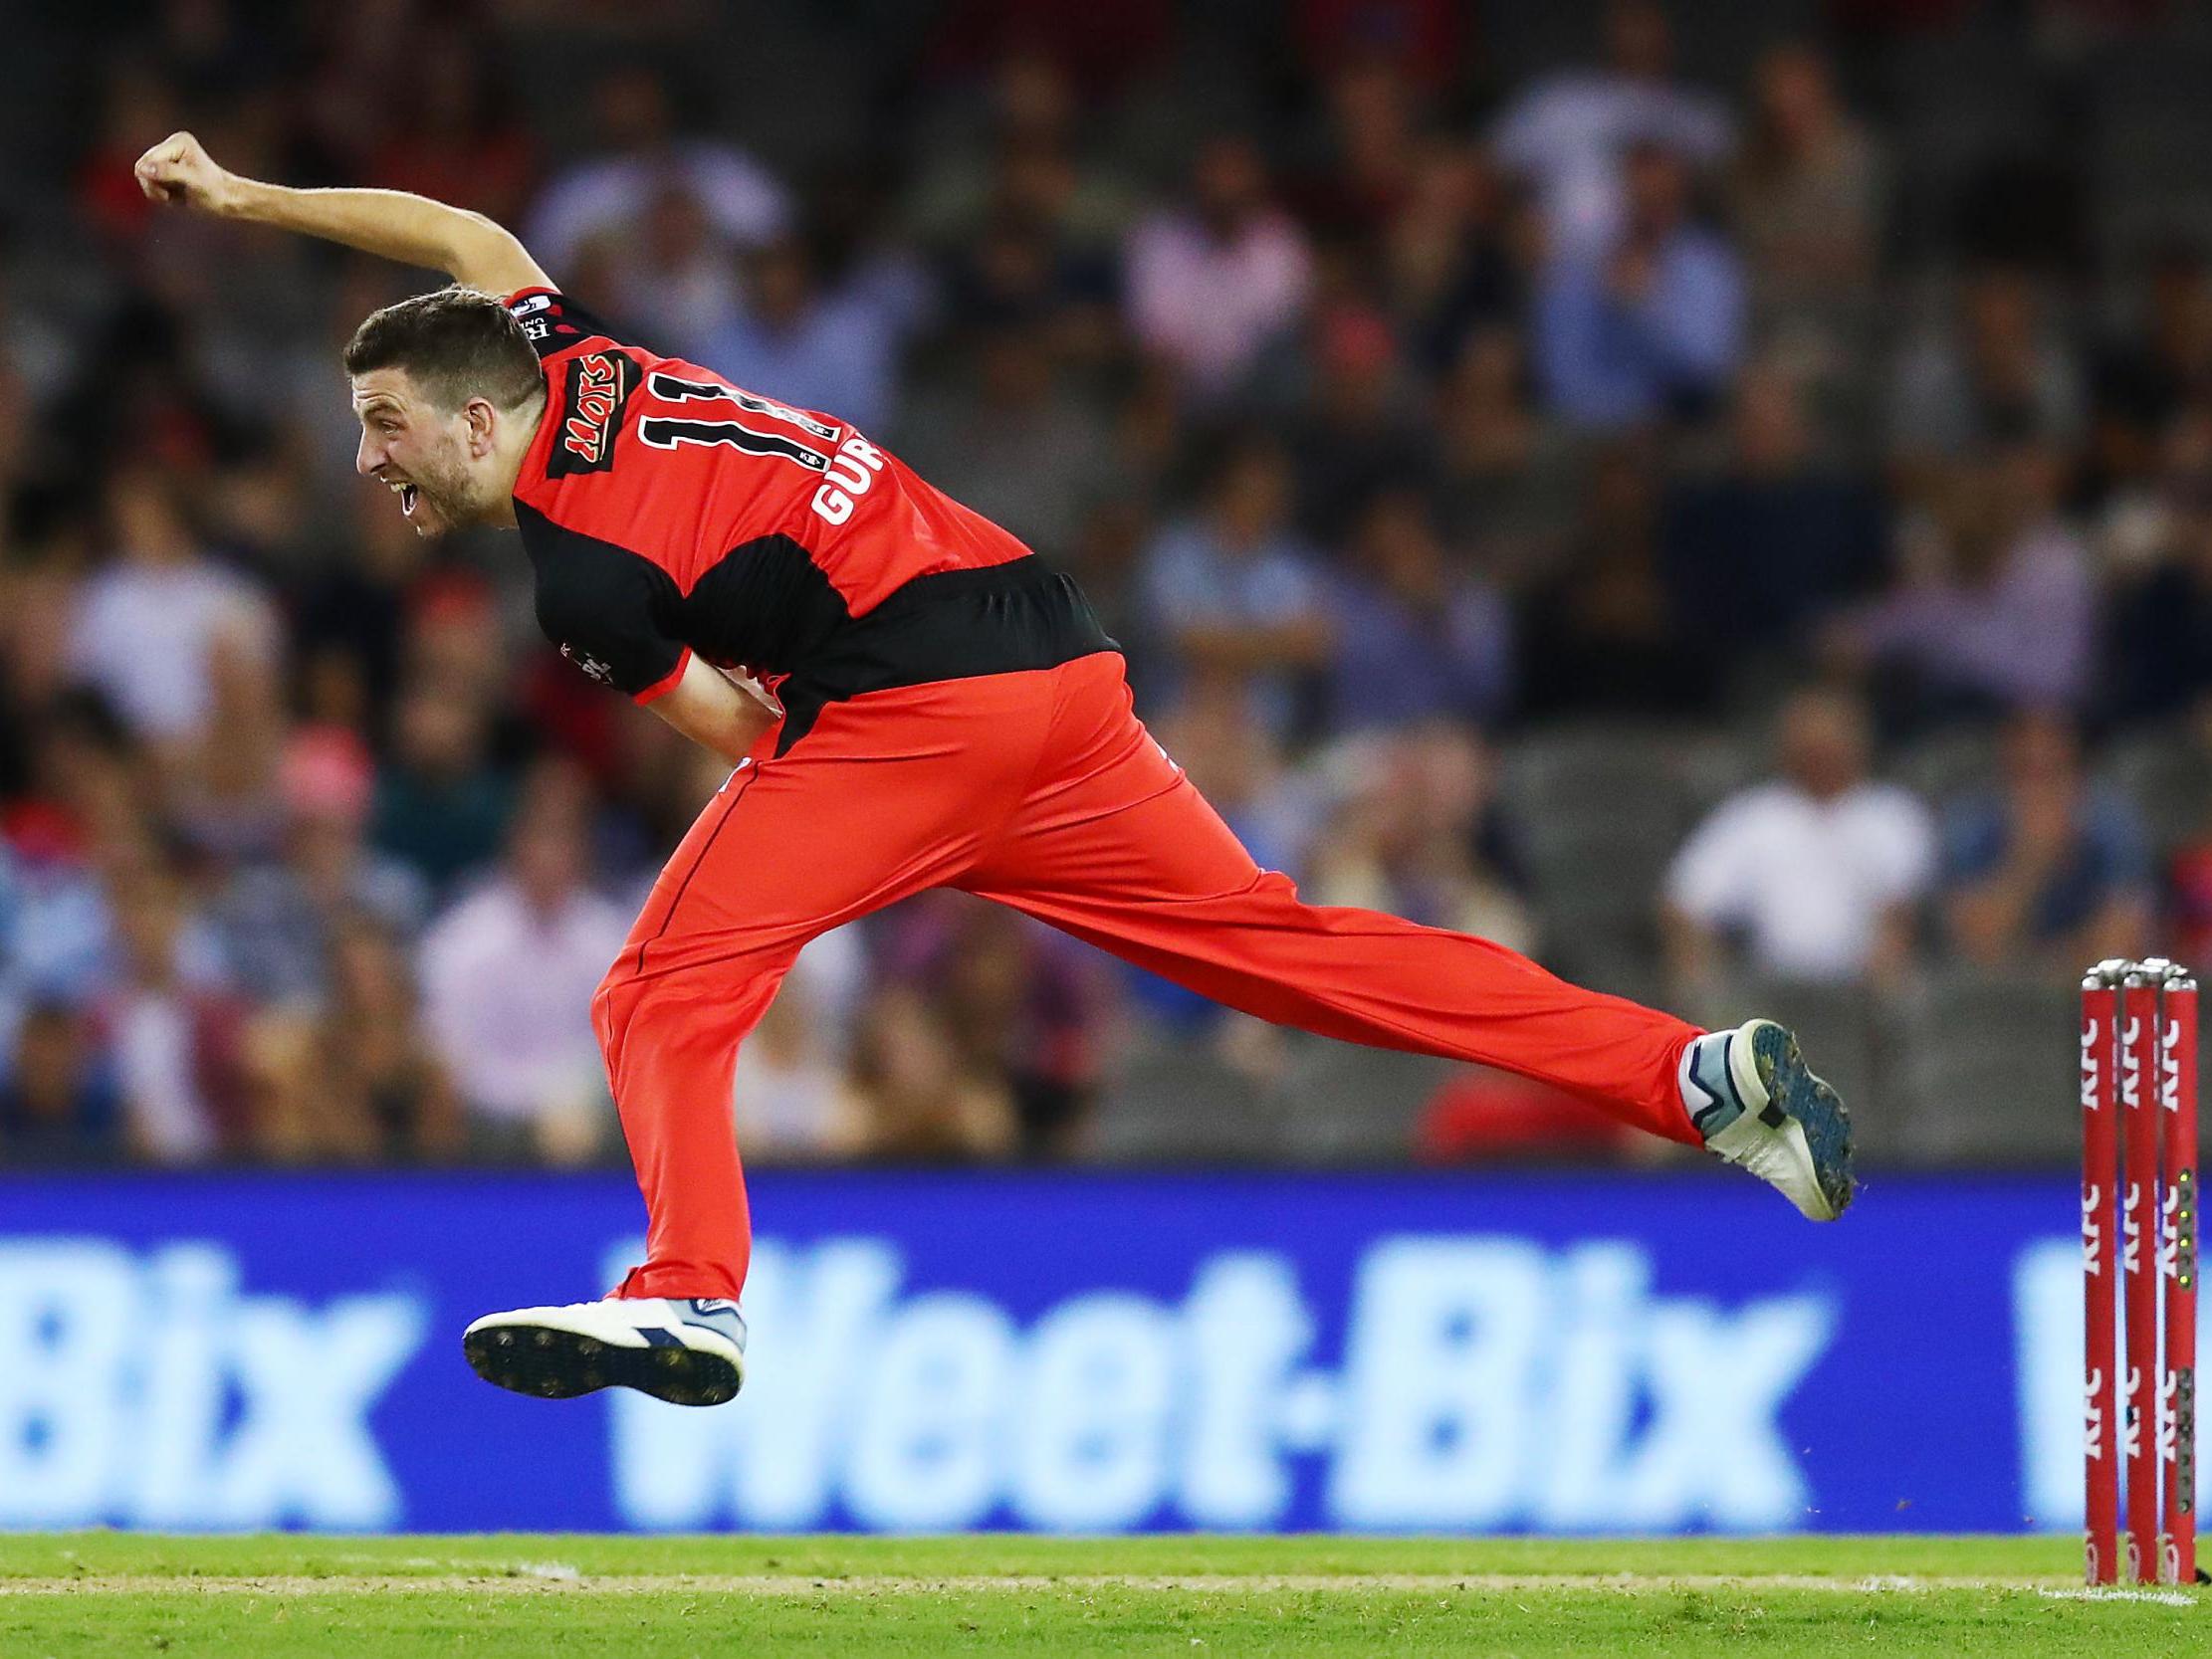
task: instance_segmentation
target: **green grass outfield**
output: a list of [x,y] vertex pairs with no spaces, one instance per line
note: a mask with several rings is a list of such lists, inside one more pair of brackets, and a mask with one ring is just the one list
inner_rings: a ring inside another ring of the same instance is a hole
[[1949,1538],[1599,1541],[1180,1537],[1104,1540],[980,1537],[893,1539],[510,1535],[381,1539],[0,1534],[0,1655],[335,1656],[352,1659],[405,1655],[1050,1654],[1732,1655],[2199,1655],[2212,1654],[2212,1590],[2085,1591],[2072,1540]]

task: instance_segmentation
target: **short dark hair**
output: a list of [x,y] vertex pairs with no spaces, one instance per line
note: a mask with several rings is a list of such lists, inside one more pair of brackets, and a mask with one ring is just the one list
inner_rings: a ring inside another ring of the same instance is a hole
[[544,392],[543,374],[535,348],[501,299],[466,287],[450,287],[404,300],[374,311],[361,322],[342,352],[345,369],[352,376],[387,367],[402,367],[437,404],[452,413],[479,395],[503,409],[520,409]]

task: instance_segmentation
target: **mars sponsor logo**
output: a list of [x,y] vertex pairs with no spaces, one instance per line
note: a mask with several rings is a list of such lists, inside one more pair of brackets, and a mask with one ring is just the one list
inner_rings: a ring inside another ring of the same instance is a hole
[[[758,1243],[745,1300],[759,1361],[738,1411],[692,1412],[620,1390],[608,1397],[616,1514],[646,1528],[849,1526],[898,1532],[1007,1526],[1102,1533],[1162,1525],[1250,1531],[1284,1524],[1317,1496],[1327,1524],[1349,1529],[1780,1529],[1806,1526],[1814,1497],[1783,1416],[1832,1344],[1842,1310],[1830,1295],[1806,1293],[1723,1299],[1659,1291],[1654,1252],[1640,1243],[1607,1239],[1553,1249],[1510,1235],[1406,1235],[1378,1238],[1354,1259],[1342,1339],[1323,1339],[1328,1290],[1306,1285],[1292,1256],[1266,1248],[1226,1248],[1199,1255],[1179,1297],[1101,1286],[1021,1309],[971,1289],[915,1288],[896,1240],[863,1234]],[[636,1260],[626,1243],[608,1261]]]
[[635,385],[636,369],[630,358],[620,352],[588,352],[571,361],[563,393],[557,438],[547,472],[554,477],[602,471],[612,467],[614,443],[624,405]]

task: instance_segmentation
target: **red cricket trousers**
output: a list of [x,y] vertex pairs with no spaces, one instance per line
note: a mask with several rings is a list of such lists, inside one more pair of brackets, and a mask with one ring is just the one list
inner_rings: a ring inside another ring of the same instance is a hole
[[729,1098],[736,1054],[802,945],[817,934],[930,887],[949,885],[1009,905],[1224,1004],[1264,1019],[1351,1041],[1486,1064],[1569,1089],[1633,1126],[1687,1144],[1698,1141],[1678,1095],[1677,1062],[1697,1027],[1623,999],[1579,989],[1498,944],[1366,911],[1307,906],[1284,875],[1262,871],[1134,716],[1119,654],[1101,652],[1055,667],[871,692],[825,706],[810,731],[783,754],[744,762],[699,818],[667,866],[593,1003],[593,1019],[650,1219],[646,1255],[616,1295],[738,1298],[747,1273],[751,1233]]

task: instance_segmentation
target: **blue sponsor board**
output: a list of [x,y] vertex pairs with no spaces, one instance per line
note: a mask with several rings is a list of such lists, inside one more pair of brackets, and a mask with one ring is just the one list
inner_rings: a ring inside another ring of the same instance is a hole
[[2012,1530],[2080,1524],[2080,1282],[2074,1186],[2060,1177],[1878,1181],[1845,1223],[1816,1228],[1751,1182],[1720,1177],[766,1172],[753,1182],[761,1238],[747,1295],[754,1376],[734,1406],[689,1411],[621,1393],[553,1404],[505,1394],[476,1381],[461,1358],[459,1331],[483,1311],[597,1295],[634,1259],[641,1207],[620,1176],[12,1177],[0,1181],[0,1527],[404,1529],[870,1529],[1545,1531]]

